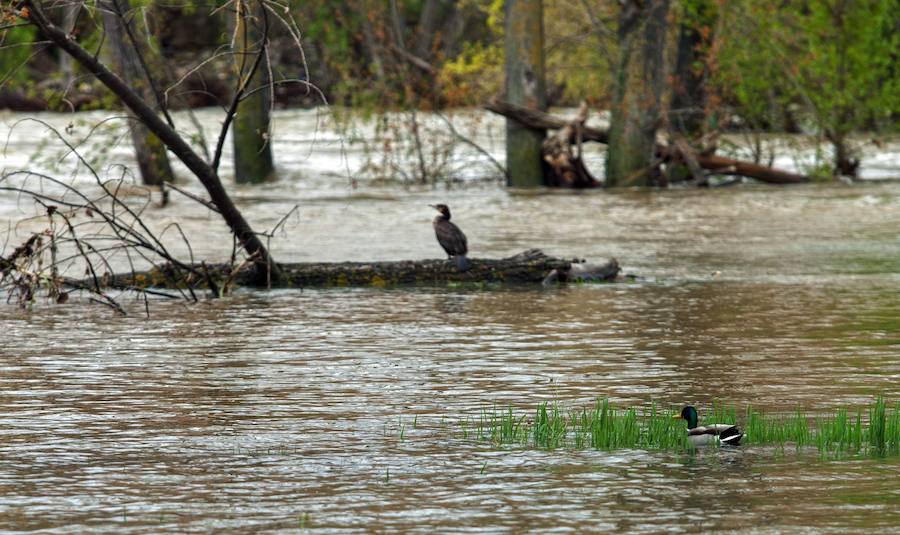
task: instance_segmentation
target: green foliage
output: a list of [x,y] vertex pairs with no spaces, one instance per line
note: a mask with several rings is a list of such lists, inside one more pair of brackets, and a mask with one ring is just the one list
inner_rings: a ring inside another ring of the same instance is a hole
[[809,100],[820,127],[839,135],[845,134],[864,125],[868,121],[882,122],[895,112],[900,112],[900,89],[895,64],[899,41],[894,26],[896,22],[897,6],[895,0],[816,0],[808,3],[794,12],[797,23],[805,30],[799,35],[798,44],[806,53],[799,53],[795,66],[798,84]]
[[733,104],[736,113],[755,129],[780,129],[785,123],[798,122],[834,147],[835,155],[840,151],[848,157],[854,153],[848,138],[853,132],[864,129],[896,132],[900,103],[900,71],[897,67],[897,52],[900,48],[900,32],[896,31],[896,14],[900,4],[897,0],[827,0],[793,1],[780,4],[741,0],[728,3],[722,15],[714,82],[727,101]]
[[496,95],[502,91],[504,82],[502,70],[503,62],[503,48],[496,43],[489,45],[477,43],[464,43],[460,54],[444,63],[439,74],[440,85],[444,88],[443,95],[451,105],[475,105],[485,100],[488,95]]
[[[615,40],[599,37],[603,34],[596,25],[603,24],[614,25],[614,11],[608,6],[595,6],[572,0],[545,0],[544,5],[545,61],[548,90],[556,95],[561,103],[576,104],[584,99],[590,102],[607,102],[612,82],[612,66],[610,59],[617,53]],[[481,40],[463,43],[461,52],[442,63],[439,77],[442,95],[450,105],[478,105],[501,93],[503,89],[504,40],[504,13],[502,0],[493,0],[477,5],[485,20],[488,31]]]
[[583,2],[579,0],[550,0],[544,2],[545,46],[545,63],[548,91],[557,92],[562,102],[575,105],[582,101],[607,106],[611,96],[614,69],[617,63],[618,45],[613,33],[603,29],[616,29],[617,10],[611,2]]
[[0,31],[0,53],[0,88],[4,85],[22,84],[28,80],[28,73],[25,65],[32,53],[30,43],[34,41],[36,36],[36,28],[29,26],[19,26]]

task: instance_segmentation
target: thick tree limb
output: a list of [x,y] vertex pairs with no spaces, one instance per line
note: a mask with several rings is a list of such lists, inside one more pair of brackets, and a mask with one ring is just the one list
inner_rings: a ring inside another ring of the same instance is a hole
[[437,70],[432,65],[422,58],[411,53],[405,49],[392,43],[391,48],[412,65],[423,72],[432,76],[437,74]]
[[[774,168],[721,156],[700,153],[696,155],[696,162],[701,168],[718,174],[742,176],[773,184],[788,184],[809,182],[809,177]],[[563,129],[570,121],[540,111],[522,107],[499,101],[492,101],[484,107],[488,110],[512,118],[524,125],[535,130]],[[583,141],[594,141],[607,144],[610,139],[607,130],[585,127],[579,131]],[[684,159],[676,147],[657,145],[657,157],[664,162],[677,158]],[[569,142],[575,142],[574,138]]]
[[[469,259],[471,268],[461,273],[453,263],[445,259],[434,259],[415,261],[347,262],[335,263],[295,263],[282,265],[284,276],[282,287],[336,287],[359,286],[379,287],[401,285],[429,285],[455,283],[480,284],[484,283],[537,284],[555,281],[602,281],[615,280],[620,270],[615,259],[600,265],[585,264],[548,256],[539,250],[532,249],[505,259]],[[173,272],[157,269],[146,272],[113,276],[106,281],[110,286],[131,288],[170,287],[177,278]],[[211,277],[220,281],[232,279],[236,285],[249,284],[251,274],[246,270],[233,274],[227,265],[204,266]],[[205,280],[196,280],[189,277],[178,281],[175,285],[195,285],[206,284]],[[548,275],[552,275],[552,280],[546,281]]]
[[[537,130],[559,130],[571,122],[542,111],[515,105],[500,100],[494,100],[485,105],[485,109],[501,115],[515,119],[527,127]],[[608,144],[608,131],[585,126],[581,131],[582,139],[586,141],[596,141],[604,144]]]
[[216,173],[188,144],[180,135],[158,116],[152,108],[124,82],[91,54],[50,21],[42,11],[40,3],[33,0],[24,0],[22,5],[29,9],[29,19],[36,24],[43,34],[79,63],[107,87],[191,170],[204,186],[223,217],[249,256],[255,260],[257,284],[263,284],[277,280],[280,275],[280,270],[259,238],[229,197]]

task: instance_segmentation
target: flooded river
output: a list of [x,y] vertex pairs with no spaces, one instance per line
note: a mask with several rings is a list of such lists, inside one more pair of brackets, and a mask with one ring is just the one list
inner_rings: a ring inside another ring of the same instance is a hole
[[[718,398],[741,409],[749,404],[767,411],[819,411],[866,406],[879,394],[900,401],[900,185],[894,181],[781,188],[751,185],[723,189],[535,194],[505,191],[487,184],[448,189],[349,184],[342,169],[360,156],[322,132],[310,154],[310,116],[290,111],[278,123],[288,139],[275,144],[282,179],[272,186],[233,188],[240,206],[256,228],[270,228],[296,204],[300,208],[271,242],[281,261],[440,258],[431,228],[429,203],[446,202],[469,237],[472,257],[499,257],[536,247],[554,255],[602,260],[614,255],[636,282],[554,288],[399,288],[249,292],[195,304],[153,301],[148,320],[141,303],[125,299],[127,318],[77,300],[61,307],[39,303],[30,311],[0,305],[0,530],[123,533],[328,530],[339,532],[510,532],[587,531],[888,532],[900,526],[900,458],[821,459],[813,452],[754,447],[686,453],[498,448],[463,437],[458,422],[495,403],[527,411],[547,399],[575,409],[606,396],[618,405],[679,407],[690,402],[702,410]],[[178,219],[198,256],[221,261],[231,250],[222,223],[185,198],[173,194],[173,206],[149,209],[148,220],[158,229]],[[33,125],[13,137],[3,167],[22,166],[41,133]],[[28,202],[5,193],[0,198],[0,224],[4,230],[35,209]],[[35,221],[11,229],[13,244]],[[44,117],[64,126],[65,115]]]

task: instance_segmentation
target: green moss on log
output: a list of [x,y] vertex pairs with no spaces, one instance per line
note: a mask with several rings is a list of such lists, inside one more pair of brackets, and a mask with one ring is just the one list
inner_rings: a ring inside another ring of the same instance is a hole
[[[583,276],[585,265],[575,261],[551,257],[534,248],[505,259],[470,259],[470,269],[460,272],[453,262],[443,259],[367,262],[313,263],[292,263],[280,265],[285,279],[276,286],[281,288],[352,287],[430,286],[441,285],[481,287],[506,284],[540,284],[545,282],[583,280],[610,280],[617,276],[619,269],[614,260],[604,264],[604,271],[591,270],[591,276]],[[255,274],[250,265],[233,275],[229,265],[205,265],[193,266],[202,276],[167,265],[142,272],[104,276],[100,282],[106,287],[135,288],[208,289],[210,279],[218,289],[227,282],[235,286],[254,286]],[[81,281],[88,286],[93,286],[92,281]],[[552,272],[554,277],[545,281]]]

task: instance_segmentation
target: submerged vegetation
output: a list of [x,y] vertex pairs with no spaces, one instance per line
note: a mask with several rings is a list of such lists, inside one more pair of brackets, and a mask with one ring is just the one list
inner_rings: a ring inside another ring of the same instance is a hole
[[[545,449],[567,448],[582,449],[604,449],[635,448],[657,450],[682,450],[690,448],[684,421],[673,417],[679,412],[661,409],[655,404],[648,408],[616,408],[606,399],[599,399],[590,407],[566,410],[557,403],[541,402],[533,414],[515,411],[512,407],[483,409],[477,417],[460,420],[459,425],[463,436],[499,446],[521,446]],[[900,401],[889,407],[883,397],[878,397],[866,412],[860,409],[853,413],[841,407],[830,414],[808,415],[799,410],[789,414],[766,414],[748,406],[739,419],[735,408],[717,404],[712,407],[701,422],[737,424],[746,435],[744,441],[747,445],[803,448],[814,447],[823,455],[900,455]]]

